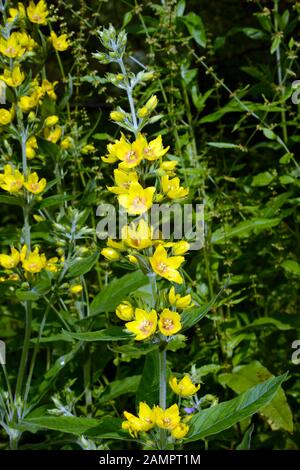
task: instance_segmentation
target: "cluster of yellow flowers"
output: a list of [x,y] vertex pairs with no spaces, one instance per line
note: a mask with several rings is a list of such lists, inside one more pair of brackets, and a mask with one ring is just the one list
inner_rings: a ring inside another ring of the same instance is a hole
[[17,267],[21,263],[23,268],[26,273],[36,274],[40,272],[45,269],[51,272],[57,272],[60,268],[60,260],[56,257],[51,258],[47,260],[45,254],[39,252],[39,248],[35,247],[33,251],[29,251],[25,244],[20,251],[19,251],[12,246],[10,254],[0,254],[0,266],[7,270],[12,270]]
[[0,174],[0,187],[4,190],[11,193],[19,193],[23,187],[30,193],[35,194],[39,194],[44,191],[46,185],[46,181],[45,177],[39,180],[39,178],[36,172],[30,173],[25,179],[22,173],[11,165],[5,165],[3,174]]
[[[123,413],[126,419],[122,424],[122,429],[128,431],[132,437],[137,437],[138,433],[150,431],[156,426],[161,429],[170,431],[173,439],[181,439],[186,436],[189,430],[189,426],[186,422],[190,418],[186,418],[182,421],[179,408],[177,404],[174,404],[165,410],[158,406],[151,408],[145,403],[141,402],[139,405],[138,417],[126,411]],[[199,390],[200,386],[193,383],[188,375],[186,375],[178,382],[177,377],[170,377],[169,384],[174,393],[182,397],[189,397],[195,394]]]

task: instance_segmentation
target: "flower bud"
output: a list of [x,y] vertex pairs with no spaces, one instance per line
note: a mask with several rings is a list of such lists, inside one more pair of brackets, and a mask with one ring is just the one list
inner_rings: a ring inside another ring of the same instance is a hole
[[118,306],[116,309],[116,314],[118,317],[119,318],[124,321],[131,321],[134,317],[134,310],[132,306],[128,301],[125,301],[118,305]]
[[113,121],[120,122],[124,121],[125,116],[124,113],[123,113],[119,111],[113,111],[110,113],[110,117]]
[[156,95],[154,95],[147,101],[146,105],[145,105],[150,112],[154,110],[156,107],[158,103],[158,100]]
[[107,260],[112,261],[117,261],[120,257],[120,253],[116,250],[112,248],[105,248],[101,250],[101,253]]
[[81,285],[79,284],[75,284],[77,285],[72,285],[69,290],[70,290],[71,295],[72,294],[76,294],[74,295],[81,293],[83,289]]
[[137,114],[139,118],[145,118],[149,113],[149,111],[147,107],[146,106],[142,106],[144,107],[138,109]]
[[45,120],[44,125],[47,127],[51,127],[55,126],[58,123],[59,119],[57,115],[50,115],[52,116],[48,116]]

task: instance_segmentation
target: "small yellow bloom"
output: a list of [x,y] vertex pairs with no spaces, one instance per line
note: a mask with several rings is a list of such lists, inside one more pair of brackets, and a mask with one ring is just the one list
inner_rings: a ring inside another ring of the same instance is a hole
[[18,251],[14,248],[11,248],[11,253],[10,255],[4,254],[0,254],[0,266],[1,266],[6,269],[11,269],[15,268],[18,264],[20,260],[20,255]]
[[138,432],[146,432],[153,428],[155,424],[155,411],[150,408],[146,403],[142,402],[139,405],[139,410],[138,417],[126,411],[125,410],[124,415],[127,421],[122,422],[122,429],[126,430],[130,433],[132,437],[137,437]]
[[171,377],[169,381],[169,384],[171,388],[174,392],[182,397],[189,397],[195,394],[199,390],[200,386],[200,384],[198,385],[194,385],[189,376],[185,375],[178,383],[178,381],[176,377]]
[[18,58],[23,56],[26,50],[20,43],[19,38],[20,33],[14,32],[8,37],[10,38],[5,39],[2,37],[0,37],[0,53],[7,57],[12,59],[14,58]]
[[186,241],[182,240],[180,241],[175,243],[172,248],[172,253],[175,255],[183,255],[189,250],[190,246],[190,244]]
[[36,247],[33,252],[30,252],[28,256],[22,261],[22,265],[25,271],[31,273],[35,274],[40,272],[40,271],[46,267],[47,261],[45,255],[39,253],[39,249]]
[[43,133],[46,140],[53,143],[57,143],[60,138],[62,134],[62,130],[60,126],[56,126],[52,129],[51,129],[47,127],[44,129],[44,133]]
[[138,182],[138,176],[136,172],[134,171],[125,172],[124,170],[116,169],[114,171],[114,176],[115,182],[117,186],[109,187],[106,188],[111,192],[115,194],[126,194],[128,191],[131,183],[134,182]]
[[155,187],[149,187],[145,189],[137,182],[132,182],[129,187],[128,193],[119,195],[118,198],[120,205],[126,209],[129,215],[140,215],[146,212],[152,206],[153,196],[155,191]]
[[160,169],[166,172],[173,172],[178,164],[178,161],[174,160],[168,160],[170,161],[165,161],[160,164]]
[[33,23],[40,24],[42,25],[47,23],[47,17],[49,13],[47,9],[47,6],[45,0],[41,0],[35,5],[33,1],[30,1],[29,5],[27,8],[27,13],[29,20]]
[[52,99],[54,102],[57,98],[57,96],[54,89],[58,82],[56,81],[52,83],[45,79],[42,82],[42,86],[41,86],[43,95],[44,94],[47,94],[51,100]]
[[132,263],[135,264],[139,263],[138,262],[137,258],[135,256],[131,255],[127,255],[128,260]]
[[96,150],[95,146],[92,144],[87,144],[81,148],[81,153],[87,155],[87,154],[95,152]]
[[155,411],[155,421],[158,427],[162,428],[163,429],[171,430],[171,431],[177,427],[180,422],[180,418],[178,405],[176,404],[175,404],[165,410],[158,406],[156,406]]
[[182,285],[183,279],[177,269],[178,269],[185,260],[183,256],[178,256],[168,257],[167,252],[163,246],[159,245],[156,249],[152,257],[149,258],[151,266],[154,272],[164,278],[172,282],[175,282]]
[[32,136],[27,140],[26,145],[26,155],[29,160],[34,158],[36,154],[36,150],[38,149],[37,141],[35,136]]
[[83,289],[82,285],[78,284],[74,285],[73,284],[70,288],[71,295],[72,294],[76,294],[74,295],[81,293]]
[[0,108],[0,125],[6,125],[11,123],[14,117],[14,113],[13,109],[9,110],[3,109],[5,108]]
[[112,111],[111,113],[110,111],[110,116],[111,120],[115,121],[116,122],[120,122],[124,121],[125,116],[124,113],[123,113],[119,111]]
[[176,312],[174,312],[166,308],[165,308],[160,315],[159,321],[158,322],[158,326],[161,333],[165,336],[170,336],[175,334],[179,331],[180,331],[182,327],[180,319],[180,315]]
[[165,194],[171,199],[179,199],[185,197],[189,193],[189,189],[188,188],[184,188],[180,186],[180,179],[177,177],[170,179],[168,175],[164,175],[161,179],[162,189]]
[[59,36],[58,37],[54,31],[51,31],[50,38],[51,41],[55,50],[63,52],[61,51],[63,51],[67,50],[70,45],[67,34],[63,34]]
[[9,18],[6,20],[9,22],[14,21],[16,18],[17,15],[19,19],[23,19],[26,17],[26,13],[24,5],[20,2],[18,2],[18,8],[9,8]]
[[152,310],[149,312],[139,308],[135,309],[135,320],[125,324],[126,328],[131,332],[135,334],[135,340],[140,341],[148,338],[154,334],[156,330],[157,324],[157,314],[155,310]]
[[26,182],[24,184],[25,188],[31,193],[35,194],[39,194],[44,191],[44,190],[46,186],[46,179],[44,178],[43,177],[40,181],[36,172],[34,172],[29,175]]
[[60,146],[65,150],[67,150],[72,147],[73,143],[73,139],[69,136],[66,137],[61,141]]
[[38,96],[34,94],[31,96],[22,96],[20,99],[19,103],[18,103],[22,111],[22,112],[26,113],[30,111],[33,108],[37,106],[39,101],[37,97]]
[[24,178],[20,171],[15,169],[10,165],[5,165],[4,168],[4,173],[0,175],[0,187],[4,190],[11,193],[16,193],[20,191],[23,186],[24,182]]
[[171,431],[171,434],[174,439],[181,439],[184,437],[185,437],[189,430],[189,426],[187,424],[183,423],[179,423],[178,426]]
[[158,137],[148,143],[146,139],[144,137],[143,144],[143,156],[146,160],[153,161],[154,161],[160,158],[165,155],[168,151],[169,150],[169,146],[165,148],[163,146],[162,141],[162,137],[160,134]]
[[137,225],[133,222],[129,225],[122,228],[121,236],[127,246],[140,250],[150,247],[152,244],[152,233],[153,231],[146,222],[142,218]]
[[158,100],[156,95],[153,95],[147,102],[145,106],[147,107],[150,112],[152,112],[156,107],[158,103]]
[[192,306],[192,299],[190,294],[188,294],[184,296],[180,296],[180,294],[176,294],[174,286],[172,286],[169,292],[168,297],[170,304],[175,307],[180,309],[184,309]]
[[124,321],[128,321],[126,322],[133,320],[134,316],[134,310],[132,306],[129,301],[125,301],[123,302],[117,306],[116,311],[116,313],[117,317]]
[[149,115],[149,111],[147,107],[146,106],[142,106],[144,107],[138,109],[137,113],[138,117],[143,119],[144,118],[148,116]]
[[45,119],[44,124],[47,127],[51,127],[55,126],[58,122],[59,121],[59,117],[56,115],[52,115],[50,116],[49,116]]
[[5,69],[3,75],[0,75],[0,80],[3,80],[8,86],[13,87],[17,87],[21,85],[25,78],[24,74],[21,70],[19,66],[15,66],[12,71]]
[[143,424],[144,431],[148,431],[154,427],[155,423],[155,411],[148,406],[145,402],[140,402],[139,405],[139,411],[138,416],[142,422]]
[[106,247],[108,248],[103,248],[101,251],[101,253],[107,260],[112,261],[116,261],[120,258],[120,254],[117,250],[113,248],[110,248]]
[[53,257],[48,260],[47,261],[45,268],[46,270],[54,273],[58,271],[59,269],[59,259],[57,257]]
[[136,140],[132,144],[128,142],[123,133],[120,140],[118,140],[113,144],[108,144],[107,148],[108,150],[108,155],[106,158],[110,159],[112,163],[118,160],[120,160],[119,168],[128,170],[135,167],[141,163],[142,157],[144,138],[139,134]]

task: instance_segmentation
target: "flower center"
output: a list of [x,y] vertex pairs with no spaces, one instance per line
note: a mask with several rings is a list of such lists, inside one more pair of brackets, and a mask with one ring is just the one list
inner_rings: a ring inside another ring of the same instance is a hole
[[125,161],[129,163],[135,162],[137,160],[137,156],[135,152],[135,151],[132,150],[128,152],[125,156]]
[[31,183],[30,185],[30,189],[33,191],[38,191],[40,188],[39,183]]
[[157,269],[162,273],[166,272],[168,268],[168,266],[163,262],[159,262],[157,266]]
[[153,149],[149,146],[150,147],[146,147],[144,150],[144,154],[148,156],[153,156],[154,154]]
[[7,47],[5,52],[8,54],[14,54],[16,53],[16,49],[12,46],[8,47]]
[[133,207],[136,209],[141,209],[145,208],[145,199],[140,196],[138,196],[134,199],[133,203]]
[[152,324],[153,323],[148,320],[144,320],[141,324],[139,329],[141,329],[139,330],[145,333],[148,332],[151,328]]
[[163,420],[162,420],[164,425],[167,426],[171,424],[171,419],[169,418],[163,418]]
[[163,321],[163,325],[164,329],[168,330],[172,330],[174,327],[174,325],[173,320],[169,319],[164,319]]

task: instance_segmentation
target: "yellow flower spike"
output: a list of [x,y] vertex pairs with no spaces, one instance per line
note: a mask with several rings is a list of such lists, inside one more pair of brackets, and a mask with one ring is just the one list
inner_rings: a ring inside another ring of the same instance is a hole
[[152,205],[153,200],[153,196],[155,192],[155,187],[149,187],[145,189],[137,182],[132,182],[129,187],[128,193],[119,195],[118,198],[120,205],[126,209],[129,215],[140,215],[146,212]]
[[28,191],[33,194],[39,194],[44,191],[45,188],[47,183],[45,177],[40,180],[36,172],[34,172],[30,174],[29,175],[26,182],[25,180],[24,186],[27,190]]
[[30,21],[37,24],[43,25],[47,23],[47,17],[49,13],[47,9],[47,6],[45,0],[41,0],[36,4],[32,1],[30,1],[29,5],[27,8],[27,14]]
[[74,285],[72,285],[69,290],[70,290],[70,293],[76,295],[82,292],[83,288],[82,285],[78,284]]
[[175,404],[165,410],[158,406],[156,406],[155,411],[155,421],[158,427],[162,429],[172,430],[176,428],[180,422],[180,418],[178,405],[176,404]]
[[45,128],[43,133],[46,140],[53,143],[57,143],[60,138],[62,134],[62,130],[60,126],[53,127],[55,128],[50,129],[47,127]]
[[124,321],[128,321],[126,322],[133,320],[134,316],[134,309],[132,305],[127,301],[125,301],[123,302],[117,306],[116,310],[115,314],[116,312],[117,317]]
[[45,255],[39,253],[39,249],[36,247],[33,252],[30,252],[29,254],[22,262],[23,269],[27,272],[34,274],[38,273],[43,270],[46,266],[47,262]]
[[188,188],[184,188],[180,186],[180,179],[177,177],[170,179],[168,175],[164,175],[161,179],[161,183],[163,192],[171,199],[180,199],[188,195],[189,191],[189,189]]
[[162,141],[162,137],[160,134],[157,138],[151,141],[147,144],[147,140],[145,146],[143,150],[143,154],[144,158],[150,161],[154,161],[160,158],[165,155],[168,151],[169,150],[169,146],[165,148],[163,146]]
[[14,248],[12,246],[11,250],[11,254],[10,255],[4,254],[0,254],[0,266],[1,266],[6,269],[11,269],[15,268],[18,264],[20,260],[20,255],[18,251]]
[[60,52],[64,51],[68,49],[70,45],[67,34],[63,34],[59,36],[58,37],[54,31],[51,31],[50,35],[50,39],[55,50]]
[[49,116],[45,119],[44,124],[47,127],[51,127],[55,126],[58,122],[59,121],[59,117],[56,115],[52,115],[50,116]]
[[180,315],[176,312],[174,312],[166,308],[165,308],[160,315],[159,321],[158,322],[158,326],[161,333],[165,336],[170,336],[175,334],[179,331],[180,331],[182,327],[180,319]]
[[0,175],[0,187],[4,190],[11,193],[15,193],[19,192],[22,188],[24,183],[24,178],[20,171],[15,169],[10,165],[5,165],[4,168],[4,173]]
[[153,230],[142,218],[137,225],[133,222],[129,225],[122,228],[121,236],[127,246],[140,250],[147,248],[152,246],[152,236]]
[[8,86],[13,87],[17,87],[21,85],[25,78],[24,74],[19,66],[15,66],[12,70],[12,71],[5,69],[3,75],[0,75],[0,80],[3,80]]
[[112,261],[116,261],[120,259],[120,253],[116,250],[113,248],[103,248],[101,251],[101,253],[107,260]]
[[120,169],[130,169],[135,167],[139,165],[143,157],[143,151],[145,138],[140,134],[139,134],[136,140],[132,144],[128,142],[122,133],[121,139],[114,144],[112,148],[113,154],[122,162],[118,165]]
[[190,244],[186,241],[182,240],[180,241],[175,243],[172,248],[172,253],[175,255],[184,255],[190,248]]
[[152,257],[149,258],[150,263],[152,268],[155,273],[168,280],[175,283],[182,284],[183,280],[182,276],[180,274],[177,270],[185,260],[183,256],[178,256],[168,257],[167,252],[163,246],[159,245],[156,249]]
[[117,186],[109,187],[106,188],[111,192],[115,194],[126,194],[128,191],[131,183],[134,182],[138,182],[138,176],[136,172],[134,171],[125,172],[124,170],[116,169],[114,171],[114,176],[115,182]]
[[154,334],[156,330],[157,324],[157,315],[156,311],[152,309],[150,312],[144,310],[139,308],[135,309],[135,320],[127,323],[125,325],[128,330],[136,335],[134,340],[140,341],[148,338]]
[[179,423],[171,432],[172,437],[175,439],[181,439],[185,437],[189,430],[189,426],[187,424],[183,423]]
[[12,109],[11,110],[7,110],[3,108],[0,108],[0,125],[6,125],[11,123],[14,117],[14,113]]
[[186,295],[181,297],[180,294],[176,294],[174,286],[172,286],[170,290],[168,295],[168,299],[171,305],[177,307],[175,308],[184,309],[190,307],[193,305],[191,295],[189,294]]
[[189,397],[197,393],[197,392],[200,388],[200,384],[196,385],[194,385],[189,376],[185,375],[178,383],[178,381],[176,377],[171,377],[169,381],[169,384],[171,388],[174,392],[182,397]]

